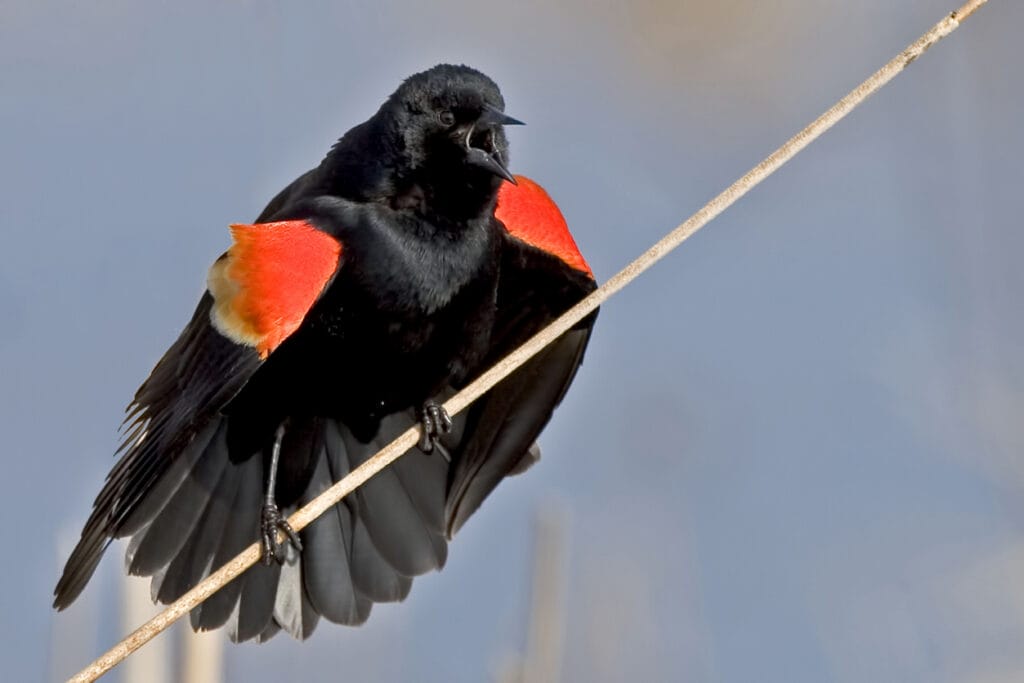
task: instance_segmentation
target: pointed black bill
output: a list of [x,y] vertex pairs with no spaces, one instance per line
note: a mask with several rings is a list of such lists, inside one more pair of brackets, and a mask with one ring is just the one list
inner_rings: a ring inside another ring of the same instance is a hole
[[523,122],[508,115],[490,104],[484,104],[482,112],[478,120],[478,125],[525,125]]

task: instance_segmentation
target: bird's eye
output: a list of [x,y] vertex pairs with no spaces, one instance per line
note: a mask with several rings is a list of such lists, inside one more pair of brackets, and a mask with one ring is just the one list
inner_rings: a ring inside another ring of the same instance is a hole
[[438,121],[447,128],[455,124],[455,115],[451,111],[447,110],[441,110],[437,115]]

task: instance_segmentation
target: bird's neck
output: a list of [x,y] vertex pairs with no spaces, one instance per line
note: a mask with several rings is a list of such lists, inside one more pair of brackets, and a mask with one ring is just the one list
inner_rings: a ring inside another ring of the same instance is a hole
[[356,201],[385,203],[393,208],[412,211],[434,223],[456,225],[493,212],[500,180],[488,172],[466,165],[462,159],[446,158],[431,159],[415,167],[408,160],[402,137],[396,124],[388,118],[377,116],[352,129],[334,145],[320,165],[320,192]]
[[437,222],[459,224],[486,215],[493,215],[500,180],[494,176],[459,163],[450,167],[441,166],[435,167],[427,166],[414,172],[405,184],[419,200],[419,204],[413,208],[426,219]]

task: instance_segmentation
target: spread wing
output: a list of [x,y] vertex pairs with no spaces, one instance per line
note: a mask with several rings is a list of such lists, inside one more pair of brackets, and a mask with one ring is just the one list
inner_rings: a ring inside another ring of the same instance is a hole
[[[455,448],[446,505],[446,532],[452,536],[505,476],[523,471],[540,456],[535,441],[565,394],[583,358],[597,313],[580,322],[476,402],[466,416],[463,437]],[[517,185],[503,184],[495,214],[507,230],[499,280],[497,324],[492,337],[492,350],[483,367],[490,367],[596,288],[592,273],[579,251],[558,208],[543,189],[527,177],[517,176]]]
[[[200,497],[210,498],[213,488],[194,475],[188,482],[197,490],[193,496],[176,496],[180,507],[193,507],[177,511],[177,518],[164,508],[199,462],[218,463],[218,458],[203,458],[204,453],[226,449],[225,422],[220,413],[274,350],[301,325],[303,319],[336,272],[341,262],[341,244],[306,221],[281,222],[231,226],[234,244],[210,269],[207,287],[190,322],[155,367],[129,406],[121,457],[108,476],[55,591],[55,607],[64,608],[83,590],[111,539],[131,535],[152,524],[174,527],[149,536],[179,536],[175,532],[202,511]],[[176,540],[165,544],[167,551],[153,554],[146,564],[157,564],[172,551]],[[207,472],[204,476],[215,484],[218,472]],[[148,567],[131,566],[138,574]]]
[[[226,417],[221,411],[282,342],[292,334],[342,264],[342,248],[334,239],[299,221],[235,227],[235,245],[212,267],[208,287],[191,322],[140,389],[130,409],[124,455],[109,476],[56,591],[56,606],[65,607],[81,591],[112,537],[132,536],[126,557],[129,573],[152,576],[153,599],[170,603],[257,538],[265,458],[229,458]],[[368,617],[373,603],[401,600],[408,594],[413,577],[445,564],[447,541],[503,477],[529,467],[538,453],[534,442],[564,394],[581,361],[594,319],[592,315],[492,390],[456,421],[455,430],[443,440],[451,460],[413,450],[300,532],[305,550],[281,565],[255,565],[191,612],[192,627],[207,630],[227,624],[232,640],[267,639],[282,629],[299,638],[309,637],[321,616],[337,623],[359,624]],[[522,177],[517,186],[506,185],[495,216],[505,226],[495,328],[486,368],[588,293],[596,286],[555,205],[539,187]],[[370,442],[362,442],[340,421],[323,417],[292,418],[282,444],[278,489],[298,489],[294,501],[282,510],[286,515],[314,498],[418,420],[412,409],[386,417]]]

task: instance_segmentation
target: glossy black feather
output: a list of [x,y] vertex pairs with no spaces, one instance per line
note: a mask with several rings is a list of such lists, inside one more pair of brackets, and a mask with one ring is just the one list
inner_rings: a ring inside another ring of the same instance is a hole
[[[259,458],[252,458],[242,464],[232,464],[232,475],[238,478],[237,491],[231,507],[232,512],[227,521],[220,544],[211,563],[213,568],[218,568],[236,555],[256,539],[258,531],[261,494],[260,489],[263,481],[262,462]],[[240,593],[245,581],[246,573],[229,583],[190,613],[191,624],[195,630],[210,630],[223,626],[228,620],[236,607]]]
[[[435,516],[423,499],[429,499],[430,480],[413,480],[408,487],[393,468],[387,468],[358,489],[355,494],[360,517],[375,547],[386,562],[400,574],[407,576],[416,576],[442,567],[447,556],[447,546],[442,532],[430,519]],[[404,420],[399,416],[389,416],[382,424],[377,436],[366,444],[360,444],[354,437],[346,435],[345,443],[354,466],[362,463],[413,424],[413,419]],[[422,453],[414,452],[409,457],[414,460],[428,460]],[[434,481],[434,487],[443,487],[443,481]],[[425,495],[417,495],[416,490],[423,490]]]
[[[181,477],[191,470],[189,458],[202,456],[203,437],[212,436],[211,425],[219,411],[241,388],[260,364],[255,350],[232,343],[214,330],[209,319],[212,299],[207,293],[201,300],[191,320],[179,337],[158,363],[129,408],[139,429],[134,432],[130,429],[123,445],[124,454],[109,474],[55,590],[55,607],[62,609],[71,603],[86,585],[111,538],[133,534],[148,523],[182,482]],[[187,460],[181,466],[175,466],[183,456]]]
[[[466,426],[467,436],[459,442],[454,454],[445,512],[447,535],[452,536],[505,476],[517,473],[534,462],[529,450],[565,394],[581,363],[597,313],[586,318],[500,383],[470,408]],[[556,257],[508,235],[502,254],[502,275],[498,290],[496,322],[491,339],[491,349],[484,363],[486,367],[501,359],[597,287],[590,275],[573,269]]]
[[519,370],[501,382],[472,408],[467,429],[469,436],[454,453],[450,485],[445,508],[447,523],[446,534],[453,536],[505,476],[521,472],[524,458],[564,395],[580,364],[590,333],[589,327],[569,331],[542,351]]

